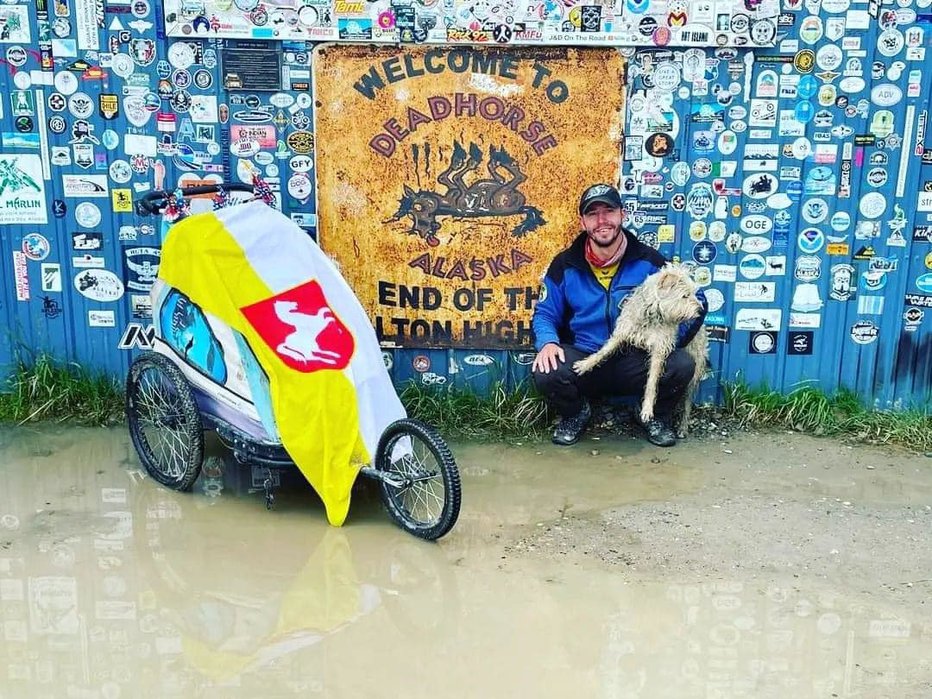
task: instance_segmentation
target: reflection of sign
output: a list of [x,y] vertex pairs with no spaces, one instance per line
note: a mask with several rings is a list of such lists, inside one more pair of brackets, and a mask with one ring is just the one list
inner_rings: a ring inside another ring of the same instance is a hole
[[[317,109],[315,138],[330,146],[316,155],[320,244],[336,261],[373,320],[382,343],[412,346],[521,346],[530,344],[530,317],[540,278],[553,256],[574,236],[579,224],[573,201],[593,181],[617,181],[623,101],[624,59],[615,50],[573,49],[499,53],[493,48],[411,48],[404,50],[355,46],[318,47],[314,60]],[[379,264],[361,265],[358,260],[379,260]]]
[[40,155],[0,155],[0,224],[44,224],[48,221]]

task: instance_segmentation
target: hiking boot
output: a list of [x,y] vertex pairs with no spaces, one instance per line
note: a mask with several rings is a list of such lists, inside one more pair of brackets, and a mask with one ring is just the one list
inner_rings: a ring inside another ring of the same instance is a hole
[[562,417],[555,429],[552,438],[553,443],[559,445],[568,446],[576,443],[588,424],[591,417],[591,409],[587,400],[582,409],[575,415],[566,417]]
[[647,422],[641,424],[647,435],[648,441],[657,446],[664,447],[669,447],[676,444],[676,435],[672,428],[665,422],[655,418]]

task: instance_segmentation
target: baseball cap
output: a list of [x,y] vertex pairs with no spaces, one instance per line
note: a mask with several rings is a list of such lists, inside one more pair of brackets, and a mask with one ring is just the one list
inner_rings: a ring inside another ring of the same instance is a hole
[[591,204],[598,202],[603,203],[615,208],[621,208],[621,198],[617,189],[611,185],[598,183],[591,185],[585,190],[580,199],[579,206],[579,214],[582,215]]

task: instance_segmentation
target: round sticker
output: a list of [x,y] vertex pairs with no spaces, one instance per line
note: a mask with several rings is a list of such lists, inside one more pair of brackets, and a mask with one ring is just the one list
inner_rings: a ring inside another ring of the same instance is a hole
[[682,187],[687,183],[691,176],[691,169],[688,163],[681,161],[679,161],[671,167],[670,176],[672,182],[676,185]]
[[30,75],[22,70],[14,74],[13,81],[16,87],[21,90],[27,90],[31,87],[32,83]]
[[718,150],[724,155],[729,155],[735,152],[737,148],[738,142],[736,135],[732,130],[725,130],[720,133],[718,139]]
[[135,65],[132,59],[128,54],[118,53],[113,55],[111,62],[111,69],[115,75],[125,79],[129,77],[135,71]]
[[52,24],[52,31],[55,36],[60,39],[65,39],[71,34],[72,28],[71,22],[66,17],[57,17]]
[[752,22],[750,29],[750,33],[751,39],[755,44],[762,45],[770,44],[776,38],[776,25],[771,19],[763,19]]
[[176,68],[181,69],[186,69],[195,63],[195,56],[194,49],[187,42],[176,42],[170,46],[167,54],[169,63]]
[[132,177],[132,171],[128,162],[124,160],[114,160],[109,167],[109,174],[111,179],[118,184],[124,184],[130,181]]
[[759,332],[754,334],[751,341],[754,349],[757,353],[764,354],[769,353],[775,348],[775,337],[769,332]]
[[883,215],[887,207],[887,203],[885,197],[880,192],[870,192],[862,197],[859,206],[859,210],[864,218],[871,219],[875,219]]
[[21,67],[27,62],[28,55],[25,49],[21,46],[10,46],[6,52],[6,59],[9,64],[14,67]]
[[645,149],[650,155],[661,158],[666,157],[672,154],[674,145],[672,140],[667,133],[657,132],[648,137],[645,143]]
[[888,170],[884,167],[874,167],[868,171],[866,179],[868,184],[873,187],[880,187],[887,183],[888,177]]
[[847,230],[850,226],[851,220],[850,215],[846,212],[836,212],[832,217],[830,221],[831,227],[837,232],[841,232]]
[[840,47],[834,44],[824,44],[818,51],[816,55],[816,63],[819,68],[828,71],[833,71],[840,67],[844,58],[843,53]]
[[654,86],[658,89],[667,92],[671,92],[680,84],[680,72],[677,66],[671,62],[658,64],[653,73]]
[[204,69],[199,69],[194,73],[193,80],[195,86],[200,89],[205,90],[211,87],[213,80],[212,74],[208,71]]
[[723,221],[714,221],[708,225],[708,239],[713,242],[721,242],[725,240],[727,233],[727,229]]
[[714,313],[720,310],[724,305],[725,299],[723,294],[719,289],[712,288],[704,291],[708,305],[708,311]]
[[887,57],[891,57],[897,55],[903,49],[905,42],[904,35],[895,28],[885,29],[878,37],[877,44],[877,49],[880,54]]
[[81,202],[75,209],[75,219],[80,226],[87,228],[93,228],[98,226],[102,219],[101,211],[95,204],[88,202]]
[[63,134],[67,128],[67,122],[60,116],[55,115],[48,120],[49,129],[52,133],[59,134]]
[[101,139],[102,143],[107,150],[115,150],[119,144],[119,136],[113,129],[108,129],[102,133]]
[[812,145],[808,138],[803,137],[799,137],[792,143],[791,150],[793,157],[799,160],[804,160],[812,155]]
[[55,74],[54,83],[56,90],[66,96],[72,95],[77,91],[79,84],[77,77],[69,71],[61,71]]
[[855,343],[865,345],[876,341],[879,335],[879,327],[875,325],[872,321],[858,321],[851,327],[851,335],[852,339]]
[[94,112],[94,103],[90,96],[83,92],[76,92],[69,97],[68,102],[69,111],[78,119],[88,119]]
[[801,251],[807,254],[813,254],[818,252],[824,247],[825,241],[825,237],[821,230],[814,228],[807,228],[800,232],[798,236],[798,246]]
[[828,214],[829,208],[827,203],[824,199],[818,198],[806,200],[802,205],[801,213],[804,220],[811,224],[816,224],[820,223],[826,219]]
[[744,278],[751,279],[757,279],[764,275],[767,267],[765,259],[760,254],[748,254],[739,262],[739,270]]
[[50,250],[50,246],[49,242],[44,236],[39,233],[29,233],[22,239],[22,251],[28,259],[35,261],[41,261],[48,257]]
[[288,181],[288,192],[290,196],[302,202],[307,200],[310,196],[312,192],[312,184],[310,178],[304,173],[294,173]]
[[67,100],[61,93],[56,92],[50,94],[47,100],[48,105],[50,110],[56,112],[64,111],[67,106]]

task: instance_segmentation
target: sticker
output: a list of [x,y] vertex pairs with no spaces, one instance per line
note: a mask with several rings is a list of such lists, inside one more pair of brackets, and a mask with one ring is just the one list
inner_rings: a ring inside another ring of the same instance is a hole
[[105,175],[69,175],[62,175],[63,195],[67,197],[83,198],[84,197],[95,197],[104,198],[109,196],[109,189],[108,180]]
[[878,192],[870,192],[862,197],[859,206],[859,211],[864,218],[871,219],[875,219],[883,215],[887,207],[887,203],[884,195]]
[[858,344],[865,345],[869,344],[877,340],[880,331],[878,326],[870,320],[860,320],[853,324],[851,328],[850,334],[853,341]]
[[796,279],[805,282],[811,282],[821,278],[821,258],[810,255],[801,255],[796,259],[794,275]]
[[737,311],[735,321],[735,330],[749,330],[778,331],[782,323],[782,309],[773,309],[744,308]]
[[124,284],[113,272],[103,269],[86,269],[74,276],[74,286],[84,297],[101,302],[110,302],[119,300],[124,294]]
[[755,331],[750,334],[749,339],[749,354],[774,354],[776,350],[777,339],[778,333],[774,331]]
[[830,272],[830,277],[831,281],[829,291],[829,297],[837,301],[849,301],[855,294],[855,268],[849,264],[838,264],[832,266]]
[[102,218],[100,209],[94,204],[89,202],[81,202],[75,209],[75,219],[80,226],[87,228],[96,228],[100,223]]
[[802,203],[801,210],[802,217],[807,223],[814,224],[818,224],[822,222],[827,218],[829,210],[826,200],[819,198],[813,198]]
[[0,155],[0,171],[3,175],[0,185],[0,225],[11,224],[44,224],[48,223],[42,161],[40,155]]
[[750,279],[757,279],[763,276],[768,268],[764,258],[758,254],[749,254],[742,259],[739,264],[739,269],[743,277]]
[[745,195],[755,199],[760,199],[768,197],[776,192],[779,185],[778,179],[769,173],[751,174],[745,179],[742,187],[742,191]]
[[78,79],[72,71],[62,70],[55,74],[55,89],[66,97],[73,94],[78,91]]
[[795,330],[787,333],[787,355],[813,355],[813,331],[801,330]]
[[47,238],[39,233],[30,233],[25,235],[22,241],[22,253],[29,259],[35,261],[41,261],[47,258],[50,252],[50,244]]
[[57,263],[43,263],[41,266],[41,287],[43,292],[61,293],[62,289],[62,278],[61,265]]
[[137,291],[150,291],[156,280],[161,258],[161,249],[149,247],[137,247],[125,249],[125,261],[127,276],[126,288]]
[[118,213],[133,213],[133,208],[132,191],[129,189],[115,189],[111,190],[112,211]]
[[16,295],[18,301],[29,301],[30,295],[28,275],[27,258],[23,252],[14,250],[12,253],[13,257],[14,277],[15,281]]
[[115,327],[115,311],[91,310],[88,313],[88,325],[91,327],[101,327],[110,328]]
[[821,230],[817,228],[807,228],[799,233],[797,241],[799,249],[804,253],[809,254],[813,254],[821,250],[825,244],[825,237]]

